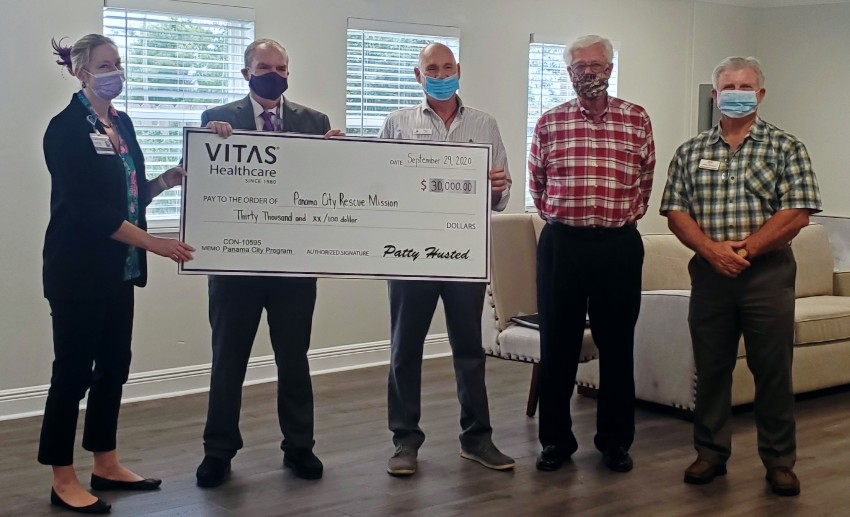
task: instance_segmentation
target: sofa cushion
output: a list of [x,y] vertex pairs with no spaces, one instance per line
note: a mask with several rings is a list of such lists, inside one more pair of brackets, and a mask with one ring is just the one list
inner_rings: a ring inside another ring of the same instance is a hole
[[[670,289],[666,290],[643,291],[641,299],[641,311],[635,331],[635,340],[645,343],[668,342],[681,342],[681,346],[692,348],[688,318],[690,299],[690,289]],[[743,336],[739,339],[736,358],[742,358],[746,356]]]
[[689,290],[691,286],[690,278],[687,266],[694,253],[684,245],[673,234],[648,234],[643,236],[643,241],[645,253],[642,276],[642,291],[669,290]]
[[795,345],[813,344],[839,340],[850,338],[850,297],[824,296],[814,296],[796,299],[795,318]]
[[[530,328],[512,324],[499,334],[498,338],[501,357],[522,361],[539,362],[540,354],[539,331]],[[597,358],[598,352],[592,340],[590,330],[586,329],[584,334],[580,356],[580,361],[584,362]]]
[[824,226],[817,224],[813,224],[804,228],[792,241],[792,247],[797,265],[797,274],[795,291],[797,298],[826,295],[827,296],[833,295],[833,281],[834,259],[831,247]]
[[[801,346],[841,340],[850,339],[850,297],[838,296],[817,296],[796,299],[795,316],[795,346]],[[658,300],[670,299],[678,297],[685,299],[689,298],[689,291],[681,290],[663,291],[644,292],[642,302],[652,299],[652,303],[658,304]],[[743,336],[739,339],[738,345],[737,358],[744,358],[746,354],[745,344]],[[680,323],[687,326],[687,320]]]
[[833,275],[833,296],[850,296],[850,271],[836,271]]

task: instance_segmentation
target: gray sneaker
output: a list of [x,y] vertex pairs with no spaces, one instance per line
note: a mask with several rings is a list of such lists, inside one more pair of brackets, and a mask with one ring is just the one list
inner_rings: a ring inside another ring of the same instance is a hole
[[408,446],[398,445],[392,457],[388,460],[387,471],[390,475],[397,476],[408,476],[412,475],[416,472],[417,464],[417,450]]
[[516,466],[514,459],[504,454],[496,448],[496,447],[491,441],[474,449],[466,449],[462,447],[460,455],[464,458],[475,461],[488,468],[496,470],[507,470],[512,469]]

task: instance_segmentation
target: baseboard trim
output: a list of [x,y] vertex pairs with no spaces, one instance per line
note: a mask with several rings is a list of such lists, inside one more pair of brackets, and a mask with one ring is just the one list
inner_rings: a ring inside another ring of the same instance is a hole
[[[211,363],[131,374],[124,388],[122,403],[127,403],[180,396],[208,391],[210,377]],[[316,375],[389,364],[390,344],[388,340],[344,345],[311,350],[307,353],[312,375]],[[42,415],[49,385],[0,390],[0,421]],[[252,385],[276,380],[276,369],[273,355],[250,358],[245,385]],[[424,357],[428,359],[450,355],[451,351],[446,333],[428,335],[426,339]],[[81,407],[86,406],[83,400]]]

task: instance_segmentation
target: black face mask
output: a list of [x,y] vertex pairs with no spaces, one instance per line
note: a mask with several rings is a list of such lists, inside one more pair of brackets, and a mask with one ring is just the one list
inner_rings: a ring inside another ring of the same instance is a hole
[[277,72],[270,72],[262,75],[252,75],[249,81],[249,88],[256,94],[264,99],[275,100],[279,98],[288,88],[288,82],[287,78],[281,77]]

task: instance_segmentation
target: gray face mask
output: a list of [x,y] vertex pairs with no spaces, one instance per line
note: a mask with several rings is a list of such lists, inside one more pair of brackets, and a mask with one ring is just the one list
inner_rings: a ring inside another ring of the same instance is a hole
[[95,80],[95,84],[91,88],[94,94],[103,100],[110,101],[119,96],[123,92],[124,70],[114,70],[114,71],[98,74],[93,74],[87,71]]

